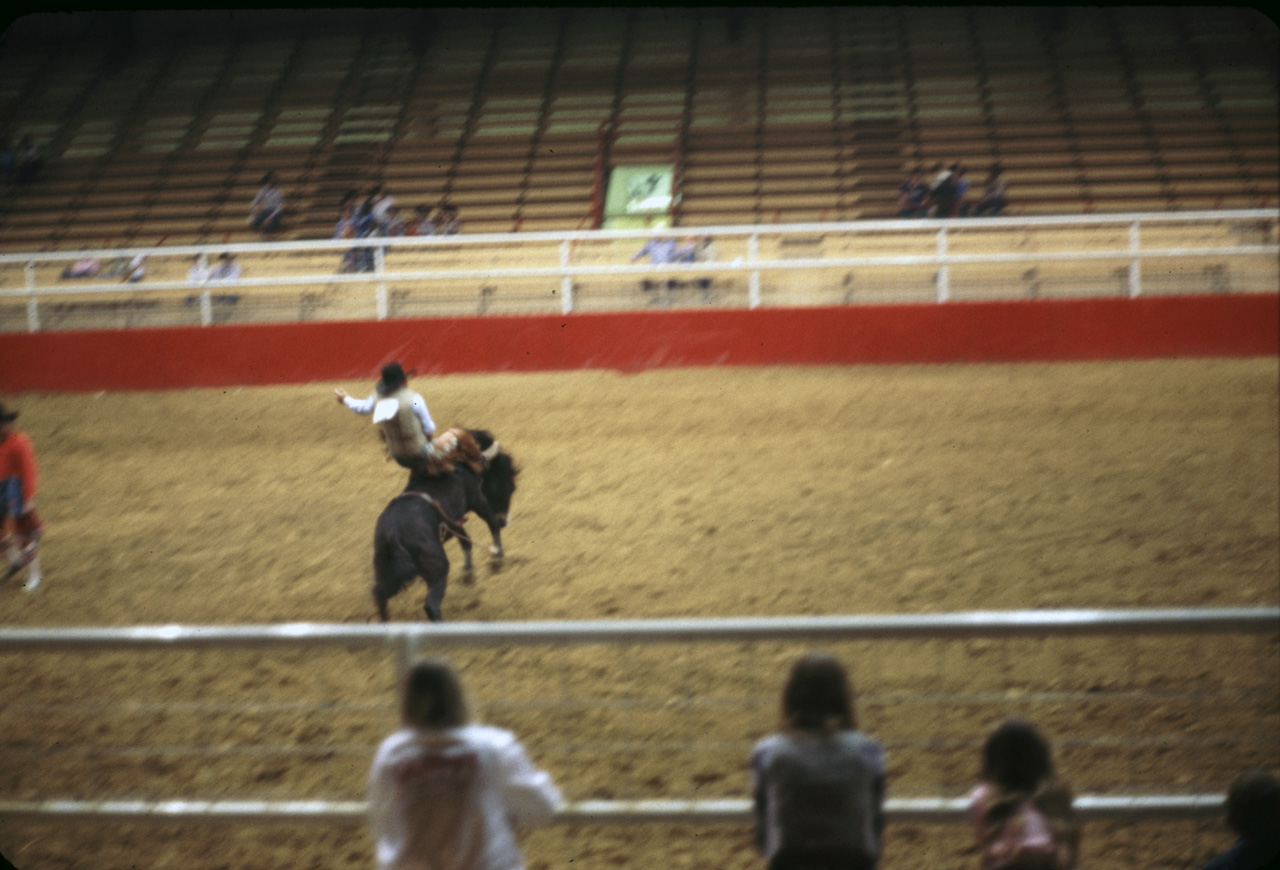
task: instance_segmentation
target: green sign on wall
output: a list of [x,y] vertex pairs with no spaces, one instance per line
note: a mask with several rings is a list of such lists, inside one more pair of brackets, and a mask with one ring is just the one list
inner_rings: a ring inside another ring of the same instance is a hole
[[670,164],[637,166],[618,166],[611,171],[605,205],[605,228],[620,229],[665,227],[671,225],[672,189],[674,170]]

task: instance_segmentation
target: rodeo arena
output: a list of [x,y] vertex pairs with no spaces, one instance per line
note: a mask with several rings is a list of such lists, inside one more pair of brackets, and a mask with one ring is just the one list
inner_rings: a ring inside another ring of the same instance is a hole
[[[30,14],[11,22],[0,44],[0,491],[6,564],[0,590],[0,854],[20,870],[763,868],[1194,870],[1279,865],[1280,599],[1280,118],[1277,23],[1252,9],[1225,7],[855,7],[164,10]],[[485,859],[421,847],[424,838],[462,836],[457,806],[422,825],[387,808],[375,757],[421,724],[413,699],[425,662],[455,676],[487,741],[507,732],[542,806],[487,818]],[[801,664],[838,664],[851,716],[802,725]],[[1022,792],[1000,779],[990,753],[1011,722],[1050,753]],[[822,763],[783,775],[778,746],[828,746],[857,734],[857,790]],[[806,863],[818,840],[849,848],[838,862]],[[1017,829],[980,801],[1015,794]],[[793,796],[811,774],[834,799]],[[1039,799],[1050,782],[1070,798],[1055,811]],[[854,806],[860,823],[819,821]]]

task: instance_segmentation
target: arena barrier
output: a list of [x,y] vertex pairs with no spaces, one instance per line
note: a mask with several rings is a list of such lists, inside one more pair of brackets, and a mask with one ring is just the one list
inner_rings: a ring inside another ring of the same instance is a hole
[[[422,651],[474,647],[598,644],[647,644],[740,641],[809,641],[1029,637],[1182,634],[1229,634],[1280,635],[1280,607],[1252,608],[967,612],[950,614],[602,621],[356,625],[303,623],[259,626],[145,626],[121,628],[0,628],[0,654],[32,655],[61,649],[77,651],[219,649],[235,647],[335,647],[390,650],[400,671]],[[0,801],[0,817],[48,820],[81,818],[162,821],[306,821],[364,823],[364,803],[360,801],[179,800],[64,800]],[[751,803],[743,799],[708,800],[591,800],[571,802],[558,816],[561,823],[702,822],[747,822]],[[1194,818],[1220,814],[1223,795],[1203,794],[1079,795],[1075,805],[1085,819]],[[957,822],[964,818],[965,800],[952,797],[891,798],[886,807],[890,821]]]
[[[177,389],[364,379],[393,357],[418,374],[735,365],[1002,362],[1275,355],[1280,352],[1280,248],[1275,210],[1135,215],[892,221],[707,228],[698,231],[720,247],[714,261],[656,266],[629,262],[643,238],[683,232],[608,231],[375,239],[374,272],[334,274],[334,265],[351,242],[313,241],[0,255],[0,389],[7,392]],[[60,278],[61,270],[78,259],[118,259],[136,255],[149,257],[147,279],[137,284]],[[190,260],[231,252],[246,261],[242,278],[188,283]]]
[[[268,242],[0,254],[0,332],[49,330],[508,314],[562,314],[681,307],[753,309],[757,308],[1195,294],[1275,293],[1279,289],[1277,227],[1280,209],[1229,211],[729,226],[651,231],[607,230]],[[634,262],[641,245],[651,237],[668,237],[688,251],[685,261],[654,265]],[[197,259],[216,264],[224,254],[240,260],[237,270],[220,279],[198,270]],[[134,257],[146,257],[145,278],[127,283],[120,276]],[[361,271],[346,271],[342,257],[354,247],[368,253]]]

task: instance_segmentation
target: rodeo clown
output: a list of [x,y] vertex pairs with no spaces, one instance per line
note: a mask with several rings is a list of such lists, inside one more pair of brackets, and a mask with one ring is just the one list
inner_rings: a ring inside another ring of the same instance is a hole
[[433,475],[452,473],[455,459],[461,459],[479,471],[483,462],[479,447],[465,430],[449,429],[437,437],[435,426],[423,397],[408,387],[406,374],[399,362],[391,362],[383,367],[373,394],[363,400],[353,399],[341,387],[334,391],[336,400],[359,415],[372,415],[372,421],[378,428],[389,457],[410,471]]
[[[13,427],[19,413],[0,404],[0,553],[6,556],[8,564],[3,577],[6,581],[24,568],[28,567],[28,578],[24,586],[25,591],[32,592],[42,583],[42,574],[37,550],[37,546],[43,531],[43,526],[36,512],[36,500],[37,468],[33,446],[28,436]],[[12,548],[17,555],[9,555]],[[10,536],[10,525],[14,532]]]

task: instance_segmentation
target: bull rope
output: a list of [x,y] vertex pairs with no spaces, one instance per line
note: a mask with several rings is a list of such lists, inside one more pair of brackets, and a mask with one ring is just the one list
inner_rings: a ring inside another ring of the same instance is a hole
[[408,497],[418,497],[424,500],[435,508],[446,527],[454,536],[471,544],[476,543],[465,533],[464,520],[452,518],[435,499],[426,493],[417,491],[406,491],[397,496],[396,499]]

